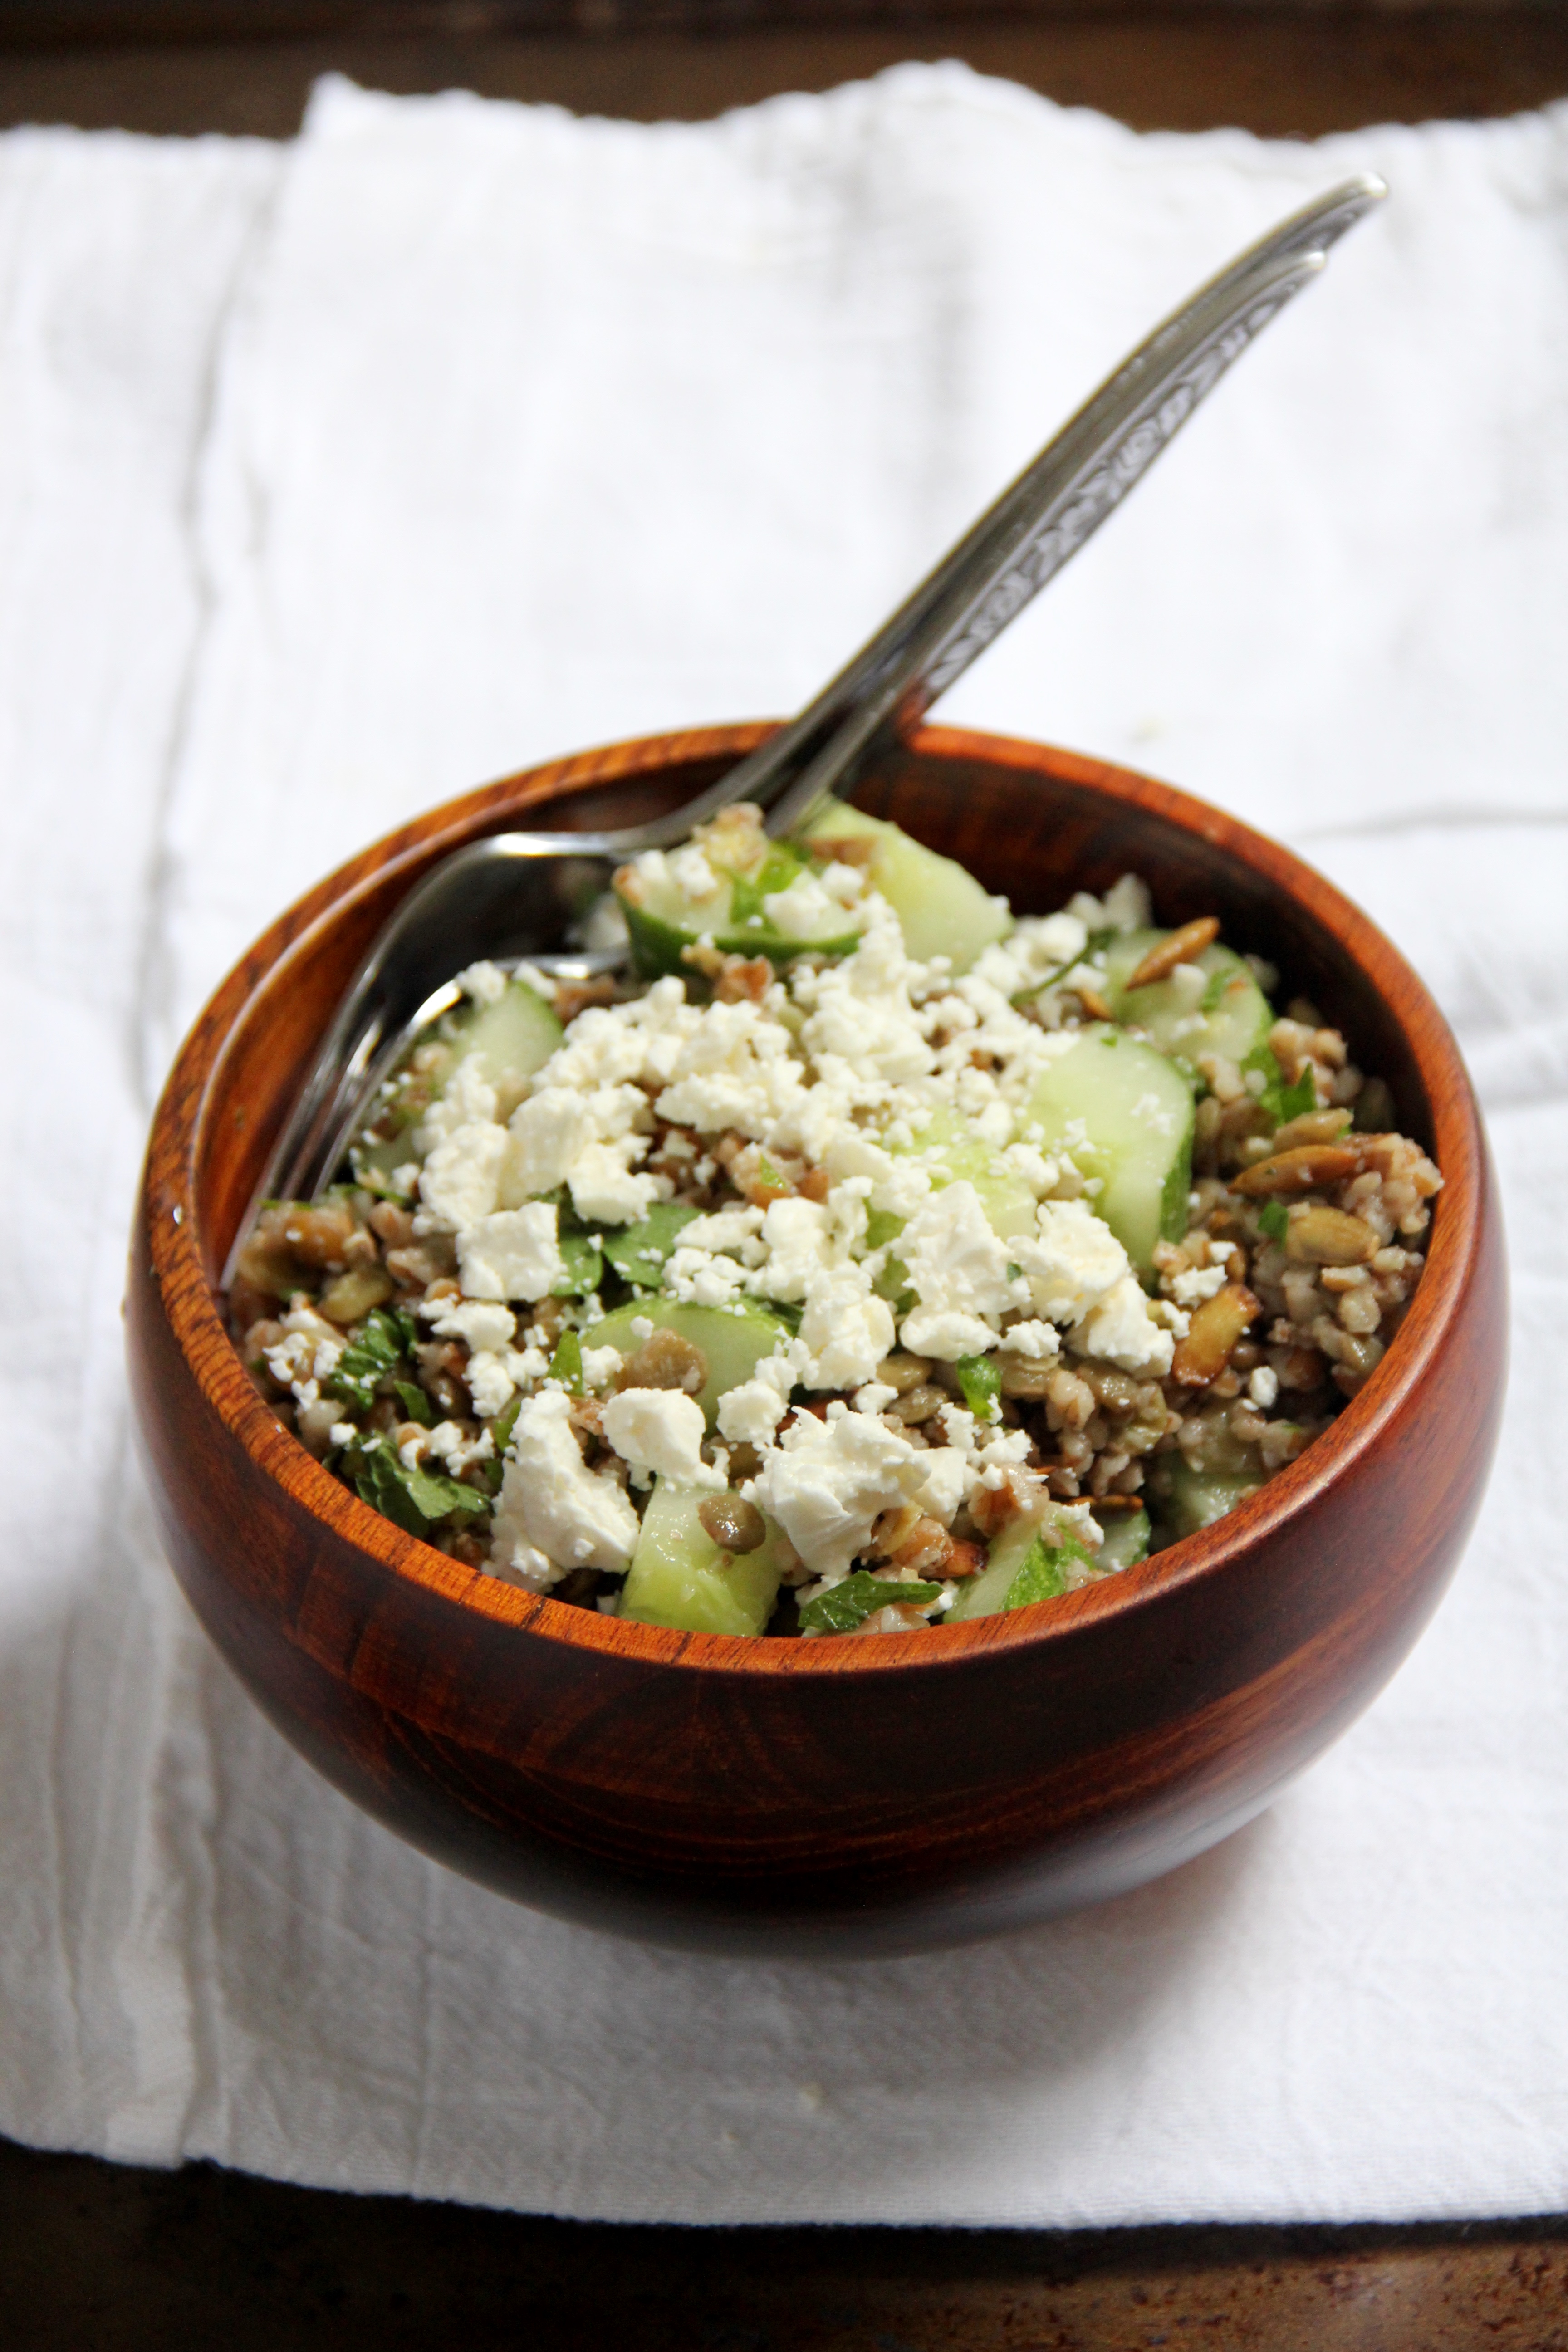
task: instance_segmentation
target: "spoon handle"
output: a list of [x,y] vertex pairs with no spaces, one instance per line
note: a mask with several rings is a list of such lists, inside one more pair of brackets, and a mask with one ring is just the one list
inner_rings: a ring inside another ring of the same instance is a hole
[[889,619],[797,718],[680,814],[681,831],[738,798],[770,806],[769,830],[778,835],[798,828],[830,789],[846,786],[885,740],[912,725],[1079,550],[1147,469],[1242,352],[1322,268],[1328,248],[1384,196],[1385,184],[1370,173],[1342,184],[1289,217],[1203,287],[1137,347],[979,519]]

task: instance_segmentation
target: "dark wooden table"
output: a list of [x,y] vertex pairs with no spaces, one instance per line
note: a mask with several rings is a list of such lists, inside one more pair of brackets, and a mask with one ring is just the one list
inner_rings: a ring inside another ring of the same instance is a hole
[[[633,2346],[645,2352],[1108,2352],[1207,2343],[1232,2352],[1568,2352],[1568,2218],[1412,2228],[1184,2228],[1081,2232],[845,2230],[706,2231],[588,2225],[297,2189],[198,2166],[163,2174],[0,2144],[0,2347],[6,2352],[410,2352]],[[1502,114],[1568,96],[1568,6],[1143,5],[922,9],[900,0],[5,0],[0,6],[0,121],[289,136],[316,74],[333,68],[394,91],[455,86],[638,119],[700,117],[787,89],[825,89],[906,58],[952,57],[1144,128],[1197,129],[1235,122],[1266,134],[1311,134],[1383,121]]]

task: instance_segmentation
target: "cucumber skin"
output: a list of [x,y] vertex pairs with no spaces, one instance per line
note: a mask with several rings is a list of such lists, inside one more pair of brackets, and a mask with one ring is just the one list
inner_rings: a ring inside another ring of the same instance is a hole
[[993,898],[963,866],[922,845],[890,822],[871,817],[846,803],[833,802],[808,825],[803,839],[820,855],[830,856],[834,840],[873,840],[877,845],[868,877],[898,914],[909,955],[921,962],[946,954],[955,975],[963,973],[987,946],[1006,935],[1014,923],[1010,911]]
[[[1089,1161],[1083,1173],[1100,1177],[1103,1190],[1092,1199],[1092,1207],[1122,1243],[1134,1267],[1147,1274],[1159,1240],[1179,1240],[1186,1230],[1195,1114],[1191,1090],[1168,1056],[1105,1024],[1081,1031],[1077,1045],[1047,1066],[1029,1097],[1028,1113],[1046,1130],[1042,1149],[1060,1150],[1068,1125],[1081,1118],[1089,1133],[1089,1148],[1074,1152],[1075,1164]],[[1144,1092],[1159,1096],[1182,1127],[1156,1195],[1125,1162],[1126,1139],[1107,1139],[1107,1105],[1094,1103],[1095,1079],[1102,1077],[1125,1100]],[[1112,1070],[1105,1063],[1111,1050],[1121,1057]],[[1093,1065],[1079,1060],[1088,1052],[1098,1056]],[[1083,1100],[1086,1078],[1090,1100]]]
[[616,1346],[624,1356],[634,1351],[638,1343],[629,1329],[634,1318],[644,1317],[657,1328],[673,1330],[701,1350],[710,1366],[708,1380],[696,1394],[710,1433],[715,1425],[720,1397],[749,1378],[757,1363],[792,1336],[787,1326],[778,1318],[752,1307],[738,1317],[721,1308],[694,1306],[651,1295],[619,1307],[582,1337],[584,1348]]
[[[623,898],[619,901],[627,923],[634,968],[640,976],[651,979],[671,974],[690,978],[693,967],[684,960],[684,951],[710,933],[710,926],[686,930],[664,918],[651,914]],[[817,940],[789,939],[767,929],[731,932],[721,928],[711,932],[717,951],[751,958],[762,954],[776,964],[784,964],[804,953],[846,956],[858,945],[858,930]]]
[[622,1618],[674,1630],[749,1637],[761,1636],[772,1615],[781,1580],[785,1539],[769,1522],[766,1541],[751,1554],[726,1554],[702,1528],[697,1514],[708,1490],[673,1486],[658,1477],[650,1495],[616,1612]]

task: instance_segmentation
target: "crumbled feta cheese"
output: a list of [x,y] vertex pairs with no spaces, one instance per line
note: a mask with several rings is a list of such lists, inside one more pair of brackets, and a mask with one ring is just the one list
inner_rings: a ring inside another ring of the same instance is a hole
[[841,1578],[869,1540],[872,1526],[882,1511],[919,1496],[928,1476],[931,1456],[878,1420],[850,1412],[841,1404],[824,1421],[810,1413],[798,1413],[764,1457],[763,1469],[743,1491],[779,1523],[808,1568],[818,1577]]
[[521,1300],[531,1303],[548,1296],[563,1278],[564,1269],[557,1241],[557,1212],[553,1202],[535,1202],[515,1209],[496,1212],[458,1231],[458,1243],[460,1284],[465,1296],[477,1300]]
[[705,1431],[703,1412],[692,1397],[675,1390],[630,1388],[611,1398],[602,1408],[602,1425],[606,1441],[637,1472],[652,1473],[688,1486],[723,1487],[724,1472],[702,1462],[700,1452]]
[[805,1376],[810,1386],[830,1390],[856,1389],[869,1380],[894,1343],[895,1327],[892,1312],[886,1301],[872,1293],[864,1267],[851,1263],[811,1276],[799,1330],[800,1342],[811,1359]]
[[422,1307],[421,1312],[430,1318],[436,1337],[465,1340],[471,1349],[493,1351],[503,1349],[515,1335],[515,1318],[505,1305],[487,1301],[442,1298]]
[[900,1328],[903,1345],[914,1352],[950,1360],[987,1351],[996,1345],[998,1318],[1018,1300],[1008,1270],[1008,1246],[995,1234],[972,1183],[961,1180],[934,1193],[905,1227],[897,1247],[918,1302]]
[[435,1144],[424,1163],[419,1179],[423,1217],[457,1231],[473,1225],[496,1210],[503,1164],[508,1151],[508,1131],[491,1119],[466,1121]]
[[763,912],[767,922],[784,938],[803,941],[822,939],[844,929],[844,906],[828,893],[821,880],[805,871],[797,875],[784,891],[766,895],[763,901]]
[[1003,1332],[998,1344],[1001,1349],[1015,1353],[1030,1361],[1046,1361],[1058,1355],[1060,1347],[1059,1336],[1053,1325],[1038,1318],[1028,1318],[1016,1323]]
[[1128,1273],[1105,1294],[1070,1334],[1074,1345],[1082,1355],[1106,1360],[1129,1373],[1162,1376],[1170,1370],[1173,1355],[1173,1339],[1151,1318],[1147,1297],[1133,1275]]
[[[495,1512],[490,1565],[542,1589],[570,1567],[589,1566],[619,1573],[628,1566],[639,1529],[637,1515],[618,1483],[586,1467],[570,1422],[572,1401],[561,1389],[546,1389],[522,1401]],[[537,1570],[542,1556],[549,1572]]]
[[772,1202],[766,1210],[761,1234],[769,1254],[755,1285],[765,1296],[786,1303],[803,1299],[813,1278],[834,1265],[841,1255],[836,1249],[826,1205],[790,1196]]
[[620,1351],[613,1346],[595,1348],[586,1346],[582,1349],[583,1385],[587,1392],[595,1393],[606,1387],[618,1370],[622,1360]]
[[1059,1325],[1074,1325],[1129,1272],[1129,1261],[1121,1244],[1082,1201],[1049,1201],[1039,1205],[1037,1238],[1019,1238],[1013,1245],[1016,1261],[1023,1267],[1038,1317]]
[[429,1454],[445,1462],[450,1475],[457,1475],[475,1463],[489,1460],[493,1456],[493,1440],[489,1430],[482,1431],[474,1438],[467,1437],[458,1423],[447,1421],[438,1424],[427,1433],[426,1449]]
[[508,1359],[497,1350],[475,1349],[470,1355],[463,1374],[477,1412],[483,1419],[492,1418],[504,1411],[515,1391]]
[[1215,1296],[1226,1284],[1228,1278],[1226,1268],[1223,1265],[1185,1270],[1176,1275],[1170,1284],[1171,1295],[1178,1305],[1188,1309]]
[[1268,1411],[1276,1403],[1280,1390],[1277,1373],[1267,1364],[1259,1364],[1250,1372],[1247,1384],[1249,1399],[1260,1411]]
[[667,861],[668,877],[678,890],[689,900],[700,903],[717,897],[722,886],[700,847],[693,842],[669,855]]
[[504,994],[508,983],[506,973],[491,960],[480,960],[470,964],[457,975],[456,984],[473,1000],[481,1004],[494,1003]]

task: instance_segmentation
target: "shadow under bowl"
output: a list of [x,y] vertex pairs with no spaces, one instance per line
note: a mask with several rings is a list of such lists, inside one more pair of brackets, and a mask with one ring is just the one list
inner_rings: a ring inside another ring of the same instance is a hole
[[1406,1319],[1366,1386],[1302,1457],[1218,1524],[1107,1582],[1019,1612],[916,1633],[813,1643],[732,1639],[651,1629],[531,1595],[454,1562],[374,1514],[319,1465],[261,1402],[227,1337],[216,1280],[311,1050],[374,934],[404,893],[446,851],[489,831],[626,824],[684,802],[771,731],[745,725],[627,742],[536,769],[446,805],[384,838],[321,884],[275,923],[223,982],[183,1045],[154,1119],[132,1244],[127,1314],[133,1397],[163,1539],[179,1580],[212,1639],[278,1727],[332,1783],[426,1853],[531,1906],[650,1941],[755,1953],[885,1954],[979,1938],[1127,1890],[1187,1860],[1252,1818],[1366,1706],[1415,1641],[1456,1564],[1482,1492],[1501,1410],[1505,1347],[1503,1256],[1494,1181],[1472,1094],[1449,1029],[1408,965],[1350,901],[1284,850],[1209,806],[1139,775],[1045,746],[952,730],[922,730],[857,794],[1031,912],[1139,871],[1167,925],[1218,912],[1229,944],[1264,954],[1350,1038],[1358,1064],[1390,1082],[1402,1125],[1442,1169],[1425,1273]]

